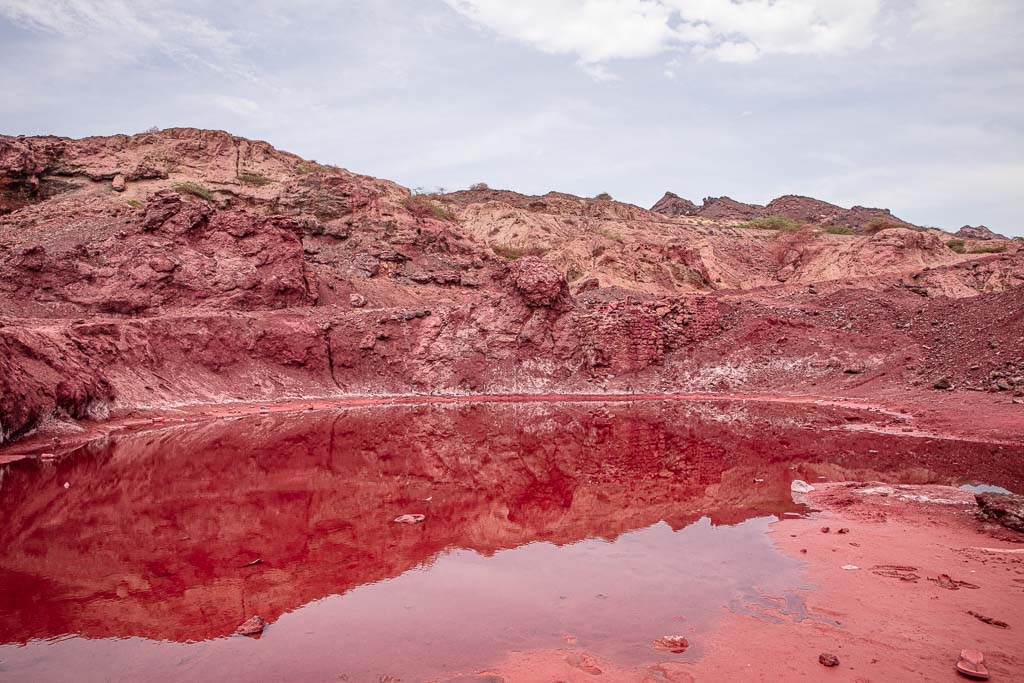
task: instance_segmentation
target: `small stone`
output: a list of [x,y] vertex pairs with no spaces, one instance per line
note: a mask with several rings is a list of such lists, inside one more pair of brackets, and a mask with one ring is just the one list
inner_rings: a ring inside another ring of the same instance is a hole
[[658,639],[653,642],[653,647],[659,650],[668,651],[674,653],[683,653],[689,646],[688,640],[684,636],[676,635],[668,635]]
[[824,526],[819,530],[823,533],[829,533],[830,531],[830,527],[828,526]]
[[255,615],[236,628],[235,633],[240,635],[249,636],[255,636],[261,634],[266,626],[266,622],[259,616]]
[[395,523],[408,524],[414,524],[423,522],[425,519],[425,515],[421,514],[404,514],[397,517],[393,520]]
[[126,185],[125,176],[119,173],[120,174],[116,174],[112,180],[112,189],[118,192],[122,192],[126,189]]
[[947,390],[951,388],[952,384],[951,380],[947,377],[943,377],[936,380],[933,384],[933,388],[937,390]]
[[791,492],[798,493],[808,493],[814,491],[814,487],[804,481],[800,480],[794,480],[791,484]]
[[839,534],[847,534],[851,531],[847,528],[841,528],[836,532]]
[[569,665],[581,670],[590,675],[601,675],[603,671],[592,658],[585,654],[577,652],[573,652],[566,657],[566,661]]
[[366,297],[361,294],[352,293],[349,298],[350,305],[355,308],[359,308],[365,306],[367,302]]
[[826,667],[835,667],[839,665],[839,660],[837,656],[833,654],[829,653],[821,653],[818,659],[819,663]]
[[1012,530],[1024,532],[1024,496],[1013,494],[1006,494],[986,492],[976,494],[975,498],[979,508],[979,514],[982,518],[996,522]]

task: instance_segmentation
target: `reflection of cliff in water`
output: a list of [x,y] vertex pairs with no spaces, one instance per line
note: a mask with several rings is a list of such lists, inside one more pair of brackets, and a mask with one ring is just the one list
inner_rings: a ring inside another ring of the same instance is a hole
[[[594,537],[610,539],[663,520],[677,530],[706,515],[713,524],[733,524],[752,517],[795,510],[788,487],[793,478],[881,478],[913,482],[952,482],[970,476],[1013,487],[1013,453],[997,447],[835,429],[856,414],[847,409],[761,404],[645,403],[641,404],[505,405],[354,409],[286,416],[269,415],[126,436],[85,446],[55,466],[23,462],[6,470],[0,497],[6,520],[0,532],[0,642],[75,633],[95,637],[139,635],[154,639],[201,640],[229,633],[242,619],[257,613],[271,620],[315,599],[402,574],[453,547],[486,554],[540,540],[560,545]],[[423,512],[428,521],[412,527],[392,523],[397,514]]]

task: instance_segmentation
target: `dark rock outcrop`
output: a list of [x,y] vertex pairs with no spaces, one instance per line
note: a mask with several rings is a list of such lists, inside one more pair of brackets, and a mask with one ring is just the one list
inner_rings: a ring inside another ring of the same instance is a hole
[[716,219],[739,220],[750,220],[765,216],[764,207],[756,204],[749,204],[737,201],[727,196],[721,197],[710,197],[704,198],[702,206],[697,214],[702,217]]
[[974,226],[964,225],[954,234],[958,237],[966,239],[988,240],[997,239],[1007,239],[1006,237],[994,232],[985,225]]
[[677,195],[671,192],[666,192],[662,198],[651,207],[651,211],[657,213],[670,216],[690,216],[697,215],[699,211],[699,207],[692,202]]
[[1024,532],[1024,496],[1012,494],[988,493],[977,493],[976,498],[979,508],[979,515],[984,518],[998,523],[1015,531]]

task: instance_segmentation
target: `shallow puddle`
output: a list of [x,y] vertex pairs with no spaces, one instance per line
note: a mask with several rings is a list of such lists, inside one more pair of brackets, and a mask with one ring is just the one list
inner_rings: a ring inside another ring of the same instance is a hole
[[[700,657],[722,615],[732,610],[770,621],[807,619],[801,596],[813,588],[802,580],[799,563],[774,550],[768,528],[773,518],[807,512],[791,500],[792,479],[962,484],[980,481],[1020,491],[1018,455],[1005,447],[843,428],[878,417],[849,409],[772,404],[651,401],[642,403],[465,405],[371,408],[255,416],[126,435],[78,448],[53,464],[22,460],[5,468],[0,481],[0,679],[43,681],[276,680],[422,681],[487,669],[511,651],[580,647],[626,667]],[[692,647],[680,655],[653,649],[651,642],[664,635],[685,635]],[[229,635],[253,614],[270,623],[259,639]],[[396,524],[402,514],[423,514],[421,524]]]

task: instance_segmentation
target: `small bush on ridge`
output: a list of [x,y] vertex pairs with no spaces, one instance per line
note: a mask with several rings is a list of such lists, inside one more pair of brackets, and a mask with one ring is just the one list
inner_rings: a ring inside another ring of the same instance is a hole
[[172,189],[180,193],[189,194],[198,197],[207,201],[215,201],[215,196],[212,190],[200,184],[192,182],[183,182],[172,185]]

